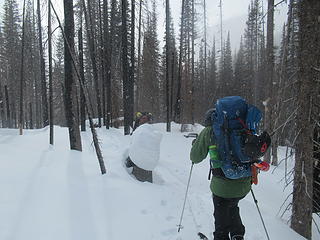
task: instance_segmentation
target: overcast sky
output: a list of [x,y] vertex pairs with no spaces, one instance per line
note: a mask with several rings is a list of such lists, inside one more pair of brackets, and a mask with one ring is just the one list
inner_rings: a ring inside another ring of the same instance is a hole
[[[240,37],[243,33],[245,27],[245,23],[247,19],[248,9],[251,0],[222,0],[223,20],[223,34],[225,38],[228,32],[230,30],[232,50],[237,49],[240,39]],[[220,46],[220,13],[219,4],[220,0],[206,0],[207,12],[208,35],[207,37],[209,46],[212,42],[213,36],[215,36],[217,46]],[[275,15],[275,38],[276,44],[280,41],[279,37],[281,34],[283,24],[286,19],[287,9],[285,3],[276,8]],[[164,17],[165,13],[165,0],[156,0],[157,5],[159,32],[159,40],[162,41],[165,27],[165,21]],[[181,12],[181,4],[182,0],[170,0],[171,9],[175,24],[175,32],[178,37],[179,24],[179,20]],[[62,8],[63,0],[52,0],[55,6],[57,6],[57,10],[62,17],[63,14]],[[202,16],[203,12],[202,8],[203,0],[195,0],[200,3],[196,7],[199,14],[199,19],[202,25]],[[198,27],[199,36],[203,34],[203,28],[201,24]],[[2,16],[3,8],[3,4],[4,0],[0,0],[0,11]],[[260,0],[263,2],[264,10],[265,11],[267,7],[267,0]],[[23,0],[17,0],[22,6]],[[41,0],[45,4],[46,0]]]
[[[223,33],[224,39],[227,35],[228,31],[230,31],[232,50],[235,50],[238,46],[240,41],[240,37],[244,31],[248,13],[248,7],[251,1],[252,0],[222,0],[222,9],[223,29]],[[220,46],[220,0],[206,0],[207,10],[207,25],[208,31],[207,29],[208,37],[207,35],[208,42],[211,46],[213,40],[213,36],[215,36],[217,46]],[[277,7],[275,13],[275,43],[279,42],[282,30],[283,24],[285,22],[287,14],[287,8],[285,3]],[[181,0],[170,0],[171,8],[174,19],[176,19],[176,27],[175,31],[177,32],[179,24],[179,19],[181,12]],[[163,16],[163,3],[158,8],[159,13],[159,17]],[[198,13],[202,16],[203,12],[201,8],[202,5],[197,5]],[[265,12],[267,8],[267,0],[260,0],[263,4]],[[201,25],[199,28],[200,33],[203,32]],[[164,2],[164,0],[157,0],[160,2]],[[204,0],[199,0],[202,4]],[[277,0],[274,2],[277,3]]]

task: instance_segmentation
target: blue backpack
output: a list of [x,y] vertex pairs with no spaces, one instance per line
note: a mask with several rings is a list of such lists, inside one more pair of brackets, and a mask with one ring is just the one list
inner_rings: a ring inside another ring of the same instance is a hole
[[216,109],[212,115],[213,139],[218,148],[220,166],[226,178],[233,179],[237,179],[251,176],[251,164],[255,159],[245,154],[244,147],[247,136],[255,134],[259,123],[262,117],[261,111],[256,107],[247,103],[244,99],[238,96],[229,96],[217,100],[216,105]]

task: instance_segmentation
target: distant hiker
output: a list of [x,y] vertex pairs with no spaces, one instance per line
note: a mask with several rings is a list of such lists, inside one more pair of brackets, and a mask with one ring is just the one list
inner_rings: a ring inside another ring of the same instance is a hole
[[137,124],[135,124],[136,128],[132,135],[132,140],[131,144],[129,148],[129,155],[126,161],[126,168],[132,168],[132,173],[138,181],[143,181],[153,182],[152,172],[156,166],[159,160],[160,154],[160,143],[162,138],[162,134],[154,129],[154,128],[151,124],[147,124],[151,121],[151,113],[145,113],[147,114],[142,113],[138,118]]
[[212,192],[214,208],[215,227],[214,236],[214,240],[240,240],[244,239],[245,229],[240,216],[238,204],[240,200],[244,198],[251,189],[252,179],[252,170],[257,168],[266,172],[269,168],[269,164],[259,160],[264,154],[271,142],[269,135],[265,132],[261,135],[256,135],[256,128],[262,117],[259,109],[252,105],[247,104],[245,100],[238,96],[230,96],[218,100],[214,109],[210,109],[206,115],[205,127],[193,143],[190,154],[190,158],[193,163],[198,163],[204,160],[209,152],[211,169],[209,175],[209,180],[212,173],[212,178],[210,187]]
[[135,115],[135,121],[133,126],[133,130],[131,134],[136,130],[136,128],[145,123],[150,123],[152,120],[152,114],[149,112],[137,112]]

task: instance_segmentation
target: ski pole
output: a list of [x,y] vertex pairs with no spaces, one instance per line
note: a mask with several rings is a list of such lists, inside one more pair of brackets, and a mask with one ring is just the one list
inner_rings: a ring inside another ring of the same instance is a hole
[[258,202],[257,199],[256,199],[252,189],[251,188],[251,192],[255,203],[260,216],[260,218],[262,222],[266,235],[268,240],[270,240],[269,235],[266,228],[262,215],[258,206]]
[[188,181],[185,195],[183,207],[181,215],[180,220],[178,227],[178,233],[182,227],[182,225],[181,225],[184,212],[186,201],[188,191],[191,177],[192,172],[194,163],[192,163],[191,167]]

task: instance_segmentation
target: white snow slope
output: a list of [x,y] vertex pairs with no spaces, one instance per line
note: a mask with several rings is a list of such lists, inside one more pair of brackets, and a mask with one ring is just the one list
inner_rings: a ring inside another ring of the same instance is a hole
[[[173,124],[171,133],[165,133],[165,124],[155,124],[156,129],[163,133],[159,163],[154,171],[154,184],[136,181],[126,170],[123,163],[128,151],[130,136],[123,136],[123,129],[98,129],[99,136],[107,171],[106,175],[101,175],[89,131],[82,133],[83,152],[69,151],[68,132],[66,128],[55,127],[55,145],[51,148],[48,143],[48,128],[37,130],[25,130],[23,136],[18,136],[18,130],[0,129],[0,240],[166,240],[197,240],[197,232],[201,231],[212,238],[213,226],[213,209],[208,179],[208,160],[194,166],[182,224],[184,228],[178,233],[177,226],[179,222],[191,164],[189,158],[189,153],[192,139],[185,138],[179,131],[179,125]],[[281,213],[277,214],[283,202],[291,191],[290,187],[284,190],[284,166],[280,165],[272,174],[272,168],[269,172],[260,174],[259,185],[253,187],[271,239],[276,240],[280,239],[297,240],[304,239],[288,227],[288,212],[281,218]],[[246,228],[246,240],[260,240],[267,239],[255,205],[250,194],[240,202],[242,220]],[[320,239],[314,226],[313,239]],[[194,130],[198,132],[202,129],[198,125]]]

